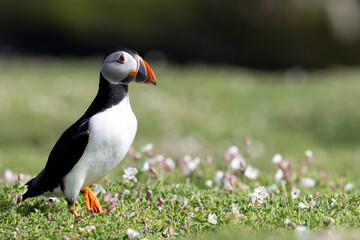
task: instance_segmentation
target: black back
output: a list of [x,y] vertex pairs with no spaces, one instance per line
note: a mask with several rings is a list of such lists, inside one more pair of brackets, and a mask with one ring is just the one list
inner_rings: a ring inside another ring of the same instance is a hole
[[62,181],[63,177],[72,169],[82,156],[87,145],[91,133],[89,130],[89,121],[92,116],[109,108],[117,104],[124,99],[128,92],[128,86],[124,84],[115,84],[108,82],[101,73],[98,93],[93,101],[83,116],[65,131],[61,136],[53,148],[49,156],[48,161],[44,169],[33,179],[28,182],[28,191],[23,196],[23,201],[27,198],[36,196],[48,191],[53,191],[59,184],[64,192],[64,185]]

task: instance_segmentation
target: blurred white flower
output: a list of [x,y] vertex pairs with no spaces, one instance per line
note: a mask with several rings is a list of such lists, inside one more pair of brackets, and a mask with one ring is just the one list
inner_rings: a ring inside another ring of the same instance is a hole
[[302,202],[299,203],[299,208],[303,209],[307,209],[310,207],[308,205]]
[[87,232],[92,232],[96,230],[96,227],[94,226],[87,226],[85,227]]
[[140,233],[139,232],[132,229],[127,229],[126,232],[128,236],[129,239],[134,239],[140,236]]
[[259,175],[259,170],[249,165],[246,169],[244,173],[244,175],[248,178],[252,180],[256,179]]
[[289,219],[285,219],[283,223],[283,224],[288,225],[291,221]]
[[355,186],[354,183],[350,182],[346,184],[344,188],[344,192],[347,192],[352,190],[352,188],[353,190]]
[[313,152],[310,150],[306,150],[305,152],[305,156],[308,157],[312,157],[313,156]]
[[276,165],[282,161],[282,155],[278,153],[279,154],[275,154],[272,159],[272,164]]
[[174,161],[172,161],[174,160],[170,158],[166,158],[164,161],[165,165],[169,170],[173,171],[175,169],[176,165]]
[[309,188],[314,187],[315,185],[315,180],[314,180],[311,178],[303,178],[301,182],[304,187]]
[[150,165],[149,161],[145,161],[144,165],[143,166],[140,170],[143,172],[148,171],[150,169]]
[[126,178],[130,180],[136,177],[134,176],[137,174],[138,170],[135,168],[128,167],[128,168],[124,170],[125,175],[124,173],[123,178]]
[[232,156],[234,156],[238,154],[239,152],[239,148],[236,146],[230,146],[227,151],[228,154]]
[[224,186],[224,188],[231,189],[232,189],[232,186],[228,178],[224,178],[223,180]]
[[224,176],[224,172],[220,170],[216,171],[214,180],[217,185],[221,185],[222,184],[222,180]]
[[244,168],[246,165],[246,161],[243,157],[239,156],[237,157],[236,157],[232,160],[230,166],[231,164],[232,169],[236,170]]
[[217,224],[217,217],[215,213],[210,213],[208,216],[207,220],[208,222],[213,224]]
[[60,202],[60,200],[56,197],[49,197],[49,201],[50,200],[53,202]]
[[296,232],[301,233],[308,231],[307,230],[306,226],[300,225],[296,227],[295,230]]
[[300,191],[299,189],[296,189],[292,191],[291,194],[293,198],[294,199],[298,198]]
[[335,206],[336,204],[337,206],[337,202],[336,199],[332,198],[331,200],[332,202],[331,203],[331,207]]
[[126,189],[121,192],[125,195],[130,194],[130,191],[127,189]]
[[310,205],[312,207],[314,207],[316,204],[317,203],[313,200],[311,200]]
[[278,182],[279,182],[283,179],[284,175],[283,170],[279,169],[278,169],[275,175],[275,181]]
[[211,180],[207,180],[205,183],[206,186],[211,188],[213,185],[213,181]]
[[197,157],[192,160],[191,156],[187,155],[186,154],[183,158],[185,165],[185,174],[188,175],[191,171],[195,170],[198,165],[200,164],[201,160],[199,157]]
[[310,150],[306,150],[305,153],[306,160],[308,164],[311,164],[313,161],[313,152]]
[[269,195],[265,187],[264,186],[260,186],[255,189],[253,194],[250,194],[251,197],[254,197],[254,200],[258,202],[260,204],[264,203],[264,199],[268,197]]
[[3,173],[3,175],[5,182],[12,183],[16,182],[18,179],[18,175],[13,173],[11,170],[6,169]]
[[165,156],[161,154],[160,154],[152,158],[153,162],[154,160],[154,163],[161,162],[165,160]]
[[98,184],[94,184],[94,188],[93,191],[94,195],[96,195],[101,192],[104,194],[106,193],[106,192],[102,185]]
[[147,143],[147,144],[141,147],[141,151],[143,152],[147,152],[152,151],[153,147],[153,144],[151,143]]
[[235,206],[234,202],[232,205],[232,210],[231,210],[234,215],[239,216],[240,214],[236,207]]
[[279,187],[275,184],[271,184],[273,185],[269,185],[267,188],[268,192],[275,192],[278,188]]

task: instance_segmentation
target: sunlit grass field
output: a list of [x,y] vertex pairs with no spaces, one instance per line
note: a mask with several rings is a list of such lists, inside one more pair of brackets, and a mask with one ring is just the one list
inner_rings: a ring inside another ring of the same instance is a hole
[[[329,171],[342,172],[349,171],[355,173],[360,166],[360,70],[356,68],[336,68],[331,70],[307,72],[300,69],[292,69],[285,72],[263,72],[227,66],[216,66],[197,64],[182,66],[150,63],[155,71],[158,83],[157,87],[134,84],[130,86],[131,105],[138,119],[138,130],[133,147],[138,148],[149,142],[154,143],[157,151],[174,158],[187,154],[205,157],[210,154],[216,156],[215,163],[219,160],[223,151],[231,145],[243,146],[244,137],[252,138],[253,165],[264,166],[265,172],[273,154],[280,153],[297,164],[304,160],[298,157],[308,148],[314,152],[315,164]],[[0,59],[0,162],[3,169],[8,168],[18,172],[36,174],[45,164],[49,152],[62,132],[82,115],[96,95],[101,59],[57,59],[49,58],[33,59],[26,58],[22,59]]]
[[[82,115],[96,95],[101,59],[85,59],[23,58],[6,60],[0,59],[0,217],[0,238],[29,239],[157,239],[161,238],[234,239],[356,239],[359,233],[360,219],[360,203],[358,170],[360,166],[360,69],[338,67],[324,71],[306,71],[300,68],[293,68],[286,71],[264,72],[235,67],[198,64],[180,66],[149,62],[157,77],[157,87],[132,83],[129,90],[132,108],[138,120],[138,131],[133,145],[134,149],[112,173],[92,189],[103,186],[103,191],[99,191],[98,197],[106,212],[103,216],[89,214],[84,206],[83,196],[79,196],[77,206],[82,221],[75,221],[63,199],[51,201],[41,196],[21,202],[19,197],[25,190],[26,174],[35,175],[44,167],[50,150],[63,131]],[[124,178],[123,172],[126,167],[136,167],[139,171],[134,182]],[[312,150],[312,162],[303,154],[307,150]],[[283,158],[274,164],[274,156],[279,152]],[[153,167],[145,169],[146,163]]]

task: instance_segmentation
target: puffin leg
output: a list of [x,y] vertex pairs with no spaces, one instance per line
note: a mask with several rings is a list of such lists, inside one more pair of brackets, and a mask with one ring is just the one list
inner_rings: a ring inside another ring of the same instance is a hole
[[74,214],[75,217],[79,217],[78,213],[77,213],[75,208],[75,204],[69,204],[68,206],[70,210],[71,213]]
[[97,212],[101,214],[103,213],[103,210],[97,198],[96,197],[89,188],[85,188],[81,190],[80,193],[84,194],[84,196],[85,204],[88,210],[93,212]]

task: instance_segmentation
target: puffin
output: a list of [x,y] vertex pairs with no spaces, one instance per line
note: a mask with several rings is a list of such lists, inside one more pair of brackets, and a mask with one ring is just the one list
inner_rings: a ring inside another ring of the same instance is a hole
[[35,177],[27,183],[27,191],[22,195],[22,200],[40,195],[51,197],[64,197],[72,214],[76,217],[80,217],[75,208],[75,204],[79,194],[83,194],[86,207],[90,212],[103,213],[100,203],[89,187],[107,175],[124,158],[131,146],[135,137],[137,129],[137,120],[130,105],[128,90],[128,84],[132,82],[156,85],[156,79],[153,71],[146,61],[142,59],[136,51],[122,46],[105,55],[100,72],[99,88],[95,98],[82,116],[62,134],[50,152],[45,168]]

